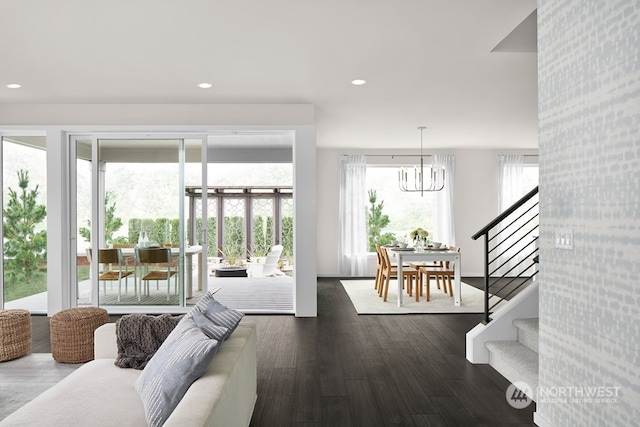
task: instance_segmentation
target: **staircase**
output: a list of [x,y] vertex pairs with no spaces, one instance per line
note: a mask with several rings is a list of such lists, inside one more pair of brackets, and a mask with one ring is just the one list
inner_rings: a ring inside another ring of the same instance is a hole
[[471,237],[474,241],[482,237],[484,241],[484,278],[485,304],[484,323],[488,324],[493,320],[492,315],[502,302],[508,300],[534,281],[538,271],[539,258],[538,253],[538,222],[539,210],[538,187],[535,187],[479,231]]
[[532,400],[537,401],[536,391],[538,386],[538,318],[519,318],[512,321],[512,322],[517,331],[517,340],[513,341],[486,341],[485,346],[489,353],[489,364],[512,383],[523,382],[530,386],[533,395],[529,396]]
[[482,237],[484,241],[484,257],[485,307],[484,320],[466,334],[466,358],[472,363],[477,364],[488,363],[512,383],[523,382],[531,387],[531,399],[535,400],[538,383],[538,341],[539,283],[535,280],[538,272],[538,219],[539,213],[538,186],[528,193],[471,237],[476,240]]

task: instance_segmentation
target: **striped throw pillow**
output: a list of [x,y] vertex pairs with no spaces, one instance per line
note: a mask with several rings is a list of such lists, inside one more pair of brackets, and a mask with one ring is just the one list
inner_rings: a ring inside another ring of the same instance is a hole
[[225,341],[234,331],[245,314],[234,309],[230,309],[222,304],[212,297],[209,300],[203,313],[212,323],[218,326],[224,327],[228,329],[228,330],[224,338]]
[[148,363],[135,383],[136,390],[143,403],[147,422],[149,426],[162,426],[177,406],[192,383],[204,374],[219,348],[219,341],[210,338],[199,329],[192,317],[185,316],[172,331]]

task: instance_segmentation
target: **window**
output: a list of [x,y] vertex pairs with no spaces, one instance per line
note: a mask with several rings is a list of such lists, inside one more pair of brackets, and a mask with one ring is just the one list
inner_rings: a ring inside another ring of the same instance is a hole
[[538,177],[539,169],[539,164],[524,164],[523,169],[523,195],[525,194],[537,186],[539,181]]
[[9,138],[0,137],[0,149],[2,153],[3,229],[3,243],[2,248],[4,263],[4,276],[0,278],[3,282],[0,287],[0,307],[9,308],[21,308],[36,312],[46,312],[47,270],[47,236],[46,232],[47,222],[46,200],[47,196],[46,154],[44,139],[39,137]]
[[[436,192],[426,192],[422,195],[418,192],[402,192],[398,185],[398,166],[384,165],[367,165],[366,178],[367,191],[375,191],[376,201],[375,206],[381,205],[381,216],[388,216],[389,223],[380,230],[379,236],[390,232],[399,240],[409,239],[408,234],[411,230],[420,227],[426,230],[433,236],[434,218],[434,211],[436,199]],[[372,204],[370,202],[367,207],[367,215],[371,213]],[[382,240],[382,244],[389,243]],[[371,232],[371,223],[369,227]],[[369,250],[373,252],[370,246]]]
[[[528,248],[535,246],[535,240],[528,238],[532,230],[538,227],[537,209],[532,212],[536,215],[532,217],[528,214],[532,206],[526,205],[519,207],[513,214],[502,221],[493,237],[500,236],[497,240],[490,239],[493,245],[490,251],[494,254],[496,262],[492,268],[500,275],[517,276],[524,273],[528,267],[523,264],[528,252],[533,253],[533,249]],[[504,155],[498,157],[499,171],[500,210],[504,212],[525,195],[538,185],[538,165],[530,161],[525,163],[525,156],[519,155]],[[533,199],[537,204],[537,196]]]

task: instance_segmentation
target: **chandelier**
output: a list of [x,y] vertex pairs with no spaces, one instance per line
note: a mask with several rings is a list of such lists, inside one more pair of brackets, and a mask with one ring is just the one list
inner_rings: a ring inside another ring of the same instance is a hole
[[407,167],[403,166],[399,169],[399,186],[401,191],[406,192],[420,192],[422,196],[426,192],[440,191],[444,188],[445,176],[445,171],[443,166],[435,167],[431,165],[425,169],[423,151],[423,132],[426,127],[422,126],[417,128],[420,130],[420,166],[413,166],[413,180],[408,179],[410,174]]

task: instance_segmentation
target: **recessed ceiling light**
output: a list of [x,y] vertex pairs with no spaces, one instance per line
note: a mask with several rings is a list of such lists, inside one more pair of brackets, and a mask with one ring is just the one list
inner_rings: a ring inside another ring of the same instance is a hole
[[351,83],[354,85],[362,85],[366,84],[366,81],[362,79],[355,79],[354,81],[353,79]]
[[15,83],[13,84],[7,84],[6,87],[12,89],[16,89],[21,87],[21,85],[19,84],[15,84]]
[[212,86],[212,84],[208,83],[202,83],[198,84],[198,87],[205,89],[211,88]]

